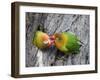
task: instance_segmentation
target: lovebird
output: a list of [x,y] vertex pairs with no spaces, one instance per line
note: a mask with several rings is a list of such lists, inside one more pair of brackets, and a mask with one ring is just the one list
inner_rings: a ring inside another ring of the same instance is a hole
[[51,44],[50,38],[49,38],[48,34],[45,33],[41,31],[36,31],[34,37],[33,36],[33,41],[32,41],[35,46],[41,49],[46,48],[48,48]]
[[66,54],[69,52],[74,53],[78,53],[80,50],[81,45],[82,46],[79,39],[78,38],[74,33],[70,32],[63,32],[59,33],[55,33],[52,37],[54,40],[54,45],[55,45],[57,49]]

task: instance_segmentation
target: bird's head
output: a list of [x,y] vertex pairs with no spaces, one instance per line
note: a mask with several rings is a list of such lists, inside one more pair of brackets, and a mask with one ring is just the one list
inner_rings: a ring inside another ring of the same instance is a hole
[[33,44],[37,47],[42,49],[45,48],[49,47],[51,44],[51,42],[48,34],[41,31],[36,31],[36,32],[33,38]]

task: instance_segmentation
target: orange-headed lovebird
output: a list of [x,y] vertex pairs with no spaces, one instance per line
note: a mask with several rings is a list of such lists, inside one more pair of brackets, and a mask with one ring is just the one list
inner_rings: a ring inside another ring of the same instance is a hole
[[61,51],[67,54],[68,52],[77,53],[78,53],[81,45],[80,46],[80,41],[74,33],[70,32],[64,32],[60,33],[55,33],[53,36],[54,39],[55,37],[55,46]]

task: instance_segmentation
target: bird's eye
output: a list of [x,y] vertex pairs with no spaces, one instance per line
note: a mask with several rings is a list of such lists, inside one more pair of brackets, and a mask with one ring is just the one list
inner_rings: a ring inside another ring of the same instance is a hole
[[62,39],[59,37],[57,38],[55,39],[59,41]]

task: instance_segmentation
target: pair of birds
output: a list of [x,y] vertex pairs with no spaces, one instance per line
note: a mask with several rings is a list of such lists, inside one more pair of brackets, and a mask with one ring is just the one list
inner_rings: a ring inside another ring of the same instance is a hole
[[67,32],[56,33],[52,35],[48,35],[48,34],[41,31],[36,31],[35,34],[34,38],[33,36],[33,41],[32,41],[34,45],[41,49],[48,48],[52,46],[55,46],[57,49],[66,54],[70,52],[73,53],[78,53],[80,51],[80,47],[81,47],[80,41],[76,35],[71,32],[67,31]]

